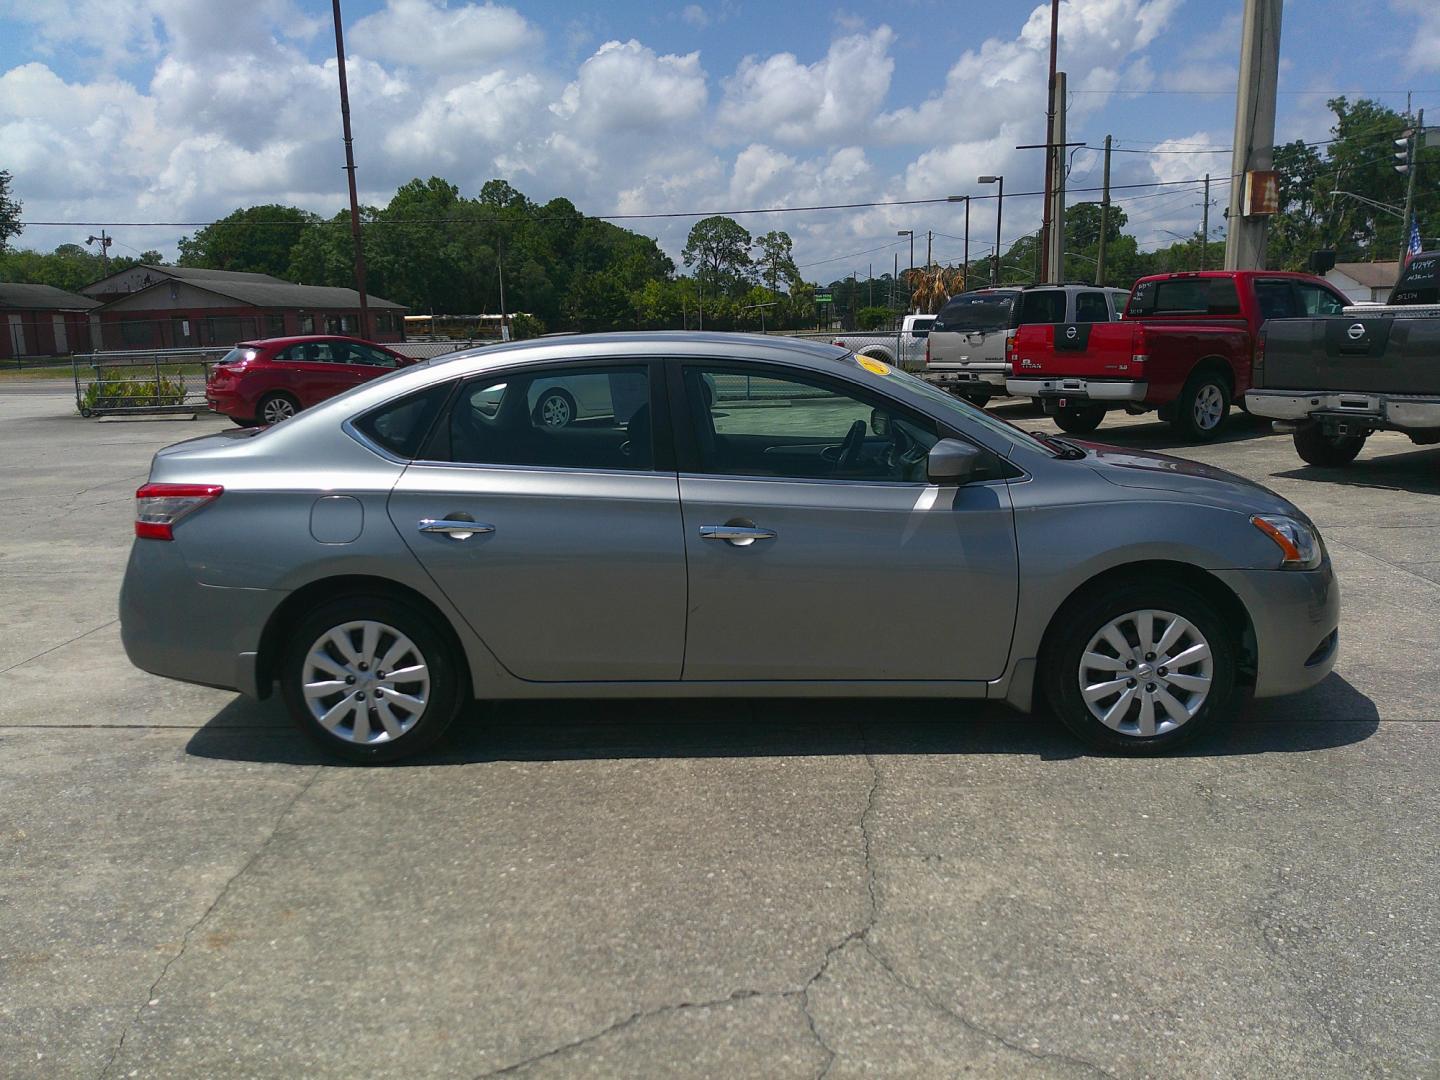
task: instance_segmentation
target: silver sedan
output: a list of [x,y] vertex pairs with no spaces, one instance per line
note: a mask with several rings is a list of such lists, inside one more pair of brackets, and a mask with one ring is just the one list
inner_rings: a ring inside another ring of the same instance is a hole
[[[1003,700],[1024,711],[1042,698],[1075,734],[1098,748],[1143,754],[1172,748],[1229,718],[1246,687],[1259,697],[1296,692],[1324,678],[1337,655],[1338,589],[1320,535],[1297,507],[1262,487],[1196,463],[1027,433],[884,364],[834,347],[759,336],[648,333],[561,338],[461,353],[393,372],[270,428],[203,437],[161,450],[137,499],[136,534],[121,596],[122,639],[133,663],[153,673],[264,697],[277,686],[295,720],[325,747],[351,760],[390,761],[432,744],[470,700],[549,697],[892,696]],[[537,402],[558,388],[584,406],[559,425]]]

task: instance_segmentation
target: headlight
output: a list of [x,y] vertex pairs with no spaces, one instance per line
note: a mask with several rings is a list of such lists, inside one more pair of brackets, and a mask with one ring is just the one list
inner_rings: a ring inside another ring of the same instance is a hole
[[1313,529],[1292,518],[1278,515],[1255,515],[1250,518],[1251,524],[1265,535],[1280,549],[1282,556],[1280,565],[1282,569],[1314,569],[1320,565],[1324,552],[1319,536]]

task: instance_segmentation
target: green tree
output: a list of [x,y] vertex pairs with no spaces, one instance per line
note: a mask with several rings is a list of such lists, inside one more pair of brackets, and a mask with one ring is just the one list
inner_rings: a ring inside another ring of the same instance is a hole
[[729,217],[717,215],[700,220],[690,230],[682,256],[686,266],[695,266],[697,275],[708,293],[737,294],[749,285],[749,273],[752,263],[749,251],[752,245],[751,234],[742,226]]
[[756,263],[762,280],[772,292],[780,292],[782,282],[788,287],[799,281],[801,276],[793,257],[793,245],[791,237],[785,231],[770,231],[760,236],[756,241],[759,253]]
[[18,235],[21,230],[20,220],[22,201],[12,196],[11,190],[12,176],[8,171],[0,170],[0,253],[4,253],[7,249],[11,237]]
[[220,220],[180,239],[180,266],[261,273],[283,278],[289,270],[292,250],[307,230],[319,220],[316,215],[298,208],[277,204],[267,204],[236,210]]
[[[1066,250],[1076,250],[1091,253],[1098,245],[1102,209],[1100,203],[1089,202],[1077,204],[1065,210]],[[1128,222],[1128,217],[1123,208],[1112,204],[1106,222],[1106,232],[1107,244],[1113,243],[1121,235],[1123,228]]]

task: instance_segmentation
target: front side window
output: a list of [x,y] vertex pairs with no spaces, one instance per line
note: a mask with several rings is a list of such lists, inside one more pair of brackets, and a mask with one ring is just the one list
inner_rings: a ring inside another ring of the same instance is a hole
[[1293,318],[1298,315],[1290,281],[1283,279],[1278,280],[1264,280],[1255,282],[1255,291],[1258,308],[1261,320]]
[[394,356],[381,350],[361,345],[349,344],[349,363],[358,365],[388,368],[393,368],[397,366],[397,361]]
[[819,379],[798,375],[760,375],[722,368],[686,367],[684,378],[701,473],[797,479],[849,479],[925,483],[927,454],[940,437],[936,423],[895,403]]
[[584,367],[513,372],[474,379],[463,387],[451,411],[448,425],[449,461],[472,464],[534,466],[586,469],[651,470],[654,462],[648,369],[642,365],[609,367]]
[[1099,322],[1110,321],[1110,314],[1105,295],[1100,292],[1081,292],[1076,295],[1076,303],[1075,322]]
[[1328,290],[1316,285],[1298,281],[1294,287],[1301,311],[1307,316],[1316,316],[1339,315],[1343,313],[1344,303]]

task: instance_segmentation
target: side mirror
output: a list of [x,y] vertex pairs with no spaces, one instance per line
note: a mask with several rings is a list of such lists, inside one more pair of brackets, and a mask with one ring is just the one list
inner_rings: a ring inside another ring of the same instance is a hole
[[929,451],[927,462],[927,477],[930,482],[943,485],[962,485],[969,482],[978,467],[981,452],[977,447],[957,439],[948,438],[939,440]]

